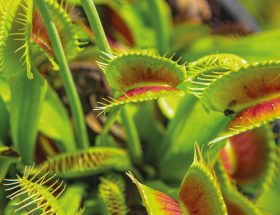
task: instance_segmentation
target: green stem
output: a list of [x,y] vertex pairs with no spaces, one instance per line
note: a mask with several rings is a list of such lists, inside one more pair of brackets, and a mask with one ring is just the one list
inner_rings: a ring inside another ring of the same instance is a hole
[[165,2],[162,0],[148,0],[149,10],[150,8],[150,14],[152,18],[156,36],[157,47],[159,54],[163,55],[164,54],[168,51],[169,47],[169,29],[171,28],[170,15],[168,12],[167,7],[165,7]]
[[[81,2],[83,9],[84,9],[87,16],[93,32],[95,36],[97,45],[100,51],[103,52],[107,53],[111,53],[111,49],[107,40],[102,24],[95,6],[92,0],[81,0]],[[118,109],[111,113],[110,114],[106,122],[100,135],[106,135],[109,131],[109,130],[114,123],[117,118],[120,108],[118,108]]]
[[61,42],[55,25],[51,18],[48,8],[44,0],[36,0],[37,6],[39,10],[45,26],[52,46],[54,53],[56,59],[59,65],[60,69],[60,73],[62,77],[67,95],[69,100],[71,111],[72,112],[76,129],[76,134],[78,141],[78,148],[85,148],[89,147],[89,143],[87,131],[82,108],[78,94],[67,62]]
[[89,21],[91,27],[95,35],[97,45],[99,48],[101,52],[110,53],[111,53],[111,50],[109,45],[103,28],[95,6],[92,0],[81,0],[81,2],[83,9],[84,9]]
[[134,122],[133,117],[129,116],[125,106],[121,112],[121,116],[126,130],[127,135],[128,149],[131,155],[131,157],[136,164],[141,164],[142,162],[143,153],[142,150],[140,140],[137,129]]
[[102,135],[107,134],[109,131],[112,125],[113,125],[117,118],[120,111],[121,111],[122,107],[120,106],[117,107],[113,109],[112,110],[109,114],[109,117],[108,115],[107,120],[104,126],[103,125],[103,130],[101,132]]
[[121,111],[122,107],[120,106],[118,106],[110,111],[106,121],[101,132],[97,137],[95,141],[97,146],[98,145],[100,146],[104,145],[104,141],[103,143],[104,138],[108,133],[116,120],[120,111]]
[[[92,29],[95,35],[97,44],[101,52],[110,53],[111,53],[111,50],[108,42],[103,28],[97,11],[95,6],[92,0],[81,0],[82,5],[85,11],[90,23]],[[130,119],[125,109],[121,112],[121,116],[128,136],[128,147],[134,161],[138,163],[142,161],[142,151],[140,142],[136,126],[135,127],[134,121]],[[109,119],[106,123],[102,132],[101,135],[105,135],[116,119],[121,107],[119,107],[111,114]]]

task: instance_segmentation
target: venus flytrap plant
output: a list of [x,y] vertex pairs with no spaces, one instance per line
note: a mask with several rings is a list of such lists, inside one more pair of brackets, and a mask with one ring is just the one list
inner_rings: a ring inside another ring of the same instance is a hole
[[31,0],[24,0],[19,3],[18,11],[16,12],[18,17],[16,19],[16,23],[20,24],[19,25],[19,26],[14,25],[13,28],[20,29],[18,30],[20,31],[10,34],[15,36],[16,38],[13,40],[22,41],[23,41],[20,47],[16,49],[15,53],[19,52],[23,52],[21,54],[20,62],[22,63],[26,70],[28,78],[33,78],[33,76],[31,72],[31,63],[30,46],[29,37],[30,39],[32,28],[32,21],[33,1]]
[[[200,97],[202,92],[207,92],[208,86],[210,87],[217,82],[222,78],[231,72],[233,72],[241,67],[247,63],[242,59],[236,56],[230,55],[214,55],[204,58],[199,61],[189,65],[189,66],[192,76],[190,84],[193,84],[190,86],[188,86],[188,90],[193,91],[195,95]],[[233,114],[235,112],[230,109],[224,109],[225,115]],[[112,100],[111,104],[114,106],[114,103],[118,103],[118,100]],[[106,65],[102,65],[106,70]],[[114,87],[114,82],[110,84]],[[124,83],[121,80],[120,83]],[[266,117],[270,117],[267,114]],[[205,100],[202,98],[203,102]],[[144,97],[147,98],[147,96]],[[115,80],[117,79],[112,79]],[[201,86],[199,87],[196,86]]]
[[28,36],[31,32],[32,13],[33,1],[22,1],[18,0],[12,3],[6,0],[1,2],[0,9],[1,25],[0,36],[1,34],[0,51],[0,70],[1,74],[12,76],[22,71],[22,68],[26,68],[27,74],[30,79],[32,76],[30,62],[30,54]]
[[[68,6],[67,1],[64,4],[62,0],[61,4],[54,0],[47,0],[46,3],[50,12],[50,14],[55,24],[63,46],[65,54],[67,59],[73,59],[81,50],[80,46],[84,45],[85,44],[79,41],[81,39],[79,35],[79,25],[75,25],[72,20],[78,15],[73,15],[73,5],[71,10],[66,7]],[[44,38],[40,37],[44,40],[49,40],[46,38]],[[39,33],[40,36],[40,32],[36,32]]]
[[228,215],[240,214],[240,215],[244,214],[253,215],[258,215],[262,214],[260,209],[258,209],[254,203],[249,200],[239,192],[238,191],[231,182],[221,161],[218,161],[215,165],[215,172],[219,181],[223,197],[224,200],[227,208]]
[[[2,26],[1,35],[2,33],[1,48],[2,52],[1,57],[1,72],[7,76],[11,76],[19,72],[21,70],[14,71],[13,66],[19,68],[21,67],[27,71],[27,77],[32,78],[32,74],[30,62],[35,58],[40,56],[40,58],[47,59],[52,63],[55,69],[58,69],[53,58],[53,51],[48,37],[37,8],[33,5],[33,1],[21,0],[12,3],[8,1],[1,2],[1,16],[2,22],[7,24]],[[64,7],[53,0],[51,0],[46,2],[50,10],[50,12],[58,29],[59,34],[63,40],[62,42],[67,58],[73,58],[77,53],[81,44],[78,40],[79,36],[76,32],[76,27],[72,22]],[[17,64],[8,64],[12,58],[18,63],[21,63],[21,66]],[[12,54],[14,50],[15,55]]]
[[0,183],[2,183],[11,166],[12,165],[17,163],[18,161],[19,163],[19,158],[15,152],[13,148],[8,147],[4,146],[0,146],[0,163],[1,167],[0,176]]
[[[11,136],[13,141],[13,145],[20,155],[23,163],[26,165],[32,164],[35,158],[36,140],[39,118],[42,111],[43,106],[43,102],[46,94],[47,88],[47,82],[43,79],[34,66],[32,66],[34,73],[34,80],[29,80],[23,72],[19,74],[13,78],[9,79],[10,83],[11,98],[10,105],[10,120]],[[32,103],[31,100],[25,98],[32,98]],[[24,124],[21,122],[25,122]]]
[[102,111],[100,113],[108,111],[112,108],[126,104],[140,102],[157,99],[169,96],[181,96],[185,93],[176,87],[185,80],[185,72],[184,65],[179,65],[170,59],[154,54],[148,51],[140,51],[138,52],[134,52],[117,55],[107,55],[110,60],[105,60],[105,63],[99,63],[100,67],[104,70],[110,86],[121,94],[117,99],[105,99],[107,103],[99,103],[104,106],[95,108]]
[[62,153],[58,155],[49,157],[46,161],[36,168],[35,172],[42,167],[45,171],[49,171],[57,175],[62,178],[78,178],[104,173],[110,170],[123,171],[128,171],[131,167],[130,159],[126,150],[121,149],[113,147],[92,147],[85,150],[76,152]]
[[[211,148],[207,143],[217,136],[231,119],[223,115],[225,114],[205,109],[201,102],[192,95],[187,95],[182,98],[173,120],[169,122],[166,132],[162,138],[162,142],[157,146],[159,150],[158,154],[159,160],[159,171],[162,178],[169,181],[174,181],[174,183],[178,184],[184,175],[184,172],[176,170],[189,167],[192,162],[192,156],[194,152],[192,145],[196,141],[200,146],[205,144],[204,151],[205,159],[209,159],[210,161],[215,160],[215,154],[219,152],[219,148],[223,144],[218,144]],[[175,164],[178,168],[174,168]],[[202,120],[197,120],[201,118]]]
[[259,127],[265,124],[273,121],[280,118],[279,117],[280,103],[279,98],[275,98],[277,99],[272,99],[253,106],[246,109],[236,115],[233,119],[227,126],[226,130],[219,136],[212,141],[210,142],[213,143],[217,142],[225,138],[230,137],[232,136],[253,128]]
[[[96,37],[96,42],[99,49],[102,53],[103,54],[105,59],[111,54],[111,50],[108,42],[103,28],[99,17],[96,9],[94,3],[88,0],[82,0],[81,2],[86,13],[89,18],[89,21],[92,29]],[[139,136],[133,121],[133,120],[127,117],[129,116],[125,113],[123,113],[122,116],[126,126],[126,131],[129,135],[129,137],[130,137],[128,141],[130,152],[133,155],[137,155],[137,157],[136,158],[132,157],[134,162],[139,164],[142,160],[142,150],[140,144]],[[99,140],[102,139],[102,136],[106,135],[109,130],[110,127],[114,122],[120,110],[119,107],[110,117],[108,121],[106,123],[102,132],[99,137]]]
[[[267,123],[279,118],[280,113],[279,60],[253,61],[249,58],[248,62],[239,56],[228,53],[205,56],[193,62],[182,63],[179,55],[190,47],[181,45],[186,41],[194,41],[189,38],[181,38],[181,30],[174,33],[171,17],[167,2],[162,0],[140,1],[102,1],[80,0],[94,34],[89,45],[100,53],[98,63],[114,93],[113,98],[106,98],[95,108],[100,114],[109,112],[103,131],[97,118],[91,118],[98,128],[98,132],[90,136],[94,146],[89,147],[88,138],[84,118],[68,65],[68,60],[76,62],[88,57],[88,53],[94,53],[94,57],[89,61],[96,63],[97,52],[90,51],[75,58],[81,47],[80,35],[92,35],[92,32],[84,34],[79,31],[88,31],[87,27],[73,22],[72,9],[67,2],[52,0],[16,0],[12,2],[1,0],[0,5],[0,73],[0,145],[13,145],[19,152],[19,158],[9,158],[5,148],[0,149],[0,181],[7,175],[11,176],[27,163],[33,163],[36,158],[42,162],[32,167],[27,167],[23,175],[11,180],[6,180],[8,188],[12,193],[7,195],[12,199],[4,215],[13,213],[42,214],[113,214],[143,213],[130,197],[133,190],[116,172],[132,171],[143,183],[139,182],[131,173],[127,173],[138,188],[148,214],[167,214],[260,215],[263,208],[257,208],[258,201],[268,189],[276,176],[276,169],[279,164],[279,148],[273,143],[279,141],[279,131],[274,131],[274,137]],[[39,72],[48,78],[49,73],[41,72],[47,68],[46,62],[50,62],[54,69],[61,72],[74,118],[74,124],[78,141],[76,146],[66,111],[61,102]],[[117,16],[122,17],[125,23],[115,23],[106,30],[107,38],[95,7],[95,2],[107,18],[104,5],[113,9]],[[165,97],[180,98],[178,109],[166,119],[160,112],[154,101]],[[9,77],[16,76],[10,79],[12,99],[4,99],[5,89],[2,79],[4,75]],[[134,47],[128,49],[118,33],[123,33],[122,26],[132,37],[129,45]],[[117,129],[120,135],[110,136],[109,132],[115,121],[123,125],[124,131]],[[64,192],[64,184],[54,181],[54,173],[69,183],[69,188]],[[192,149],[195,142],[205,146],[203,156],[199,148]],[[89,100],[95,104],[98,97],[93,93]],[[0,186],[0,205],[5,204]],[[187,170],[179,189],[174,189],[181,181],[186,168]],[[41,138],[51,139],[42,145]],[[176,62],[174,56],[168,57],[171,52],[176,54]],[[106,147],[104,143],[110,138],[110,142]],[[158,188],[153,189],[152,181]],[[91,70],[87,75],[94,75]],[[203,160],[210,160],[208,165]],[[196,157],[192,160],[194,150]],[[15,203],[16,208],[10,206]]]
[[[35,175],[31,176],[30,174],[34,167],[26,167],[24,174],[21,178],[19,175],[17,179],[6,179],[5,185],[9,187],[5,191],[13,192],[7,196],[12,200],[15,199],[20,199],[20,201],[16,203],[17,208],[15,212],[24,210],[28,210],[27,214],[31,214],[37,211],[41,211],[42,214],[56,214],[61,215],[66,214],[63,209],[61,205],[58,203],[58,199],[65,189],[65,185],[63,185],[63,182],[59,182],[59,179],[52,182],[54,175],[49,177],[47,173],[37,179],[37,175],[42,171],[38,171]],[[52,184],[47,186],[46,186],[48,182]]]
[[218,137],[214,139],[211,143],[219,141],[231,136],[238,134],[247,130],[255,128],[279,118],[279,88],[278,83],[279,75],[278,60],[273,60],[269,61],[252,63],[250,64],[237,56],[220,54],[221,55],[212,55],[202,58],[188,66],[191,73],[189,80],[186,84],[187,90],[199,98],[207,108],[222,112],[227,116],[234,115],[233,119],[229,122],[224,132]]
[[[8,189],[13,190],[21,186],[20,183],[26,186],[7,197],[15,198],[28,193],[30,201],[22,200],[15,203],[20,206],[16,211],[27,208],[28,214],[32,214],[36,210],[43,210],[43,214],[83,214],[83,210],[80,209],[81,196],[77,200],[76,208],[70,207],[66,204],[73,201],[73,193],[77,192],[75,195],[82,195],[84,191],[83,185],[70,186],[70,192],[66,191],[62,199],[58,198],[63,191],[60,191],[60,195],[55,195],[62,185],[57,180],[49,185],[55,175],[59,176],[60,178],[73,179],[105,173],[110,170],[123,171],[131,169],[130,161],[127,153],[125,150],[109,147],[94,147],[80,152],[72,153],[64,153],[51,157],[39,166],[26,167],[24,171],[24,175],[22,179],[18,176],[19,179],[12,180],[6,179],[10,183],[5,184],[9,186],[16,186]],[[123,193],[125,184],[120,176],[109,174],[106,178],[102,178],[99,186],[100,200],[109,214],[117,212],[125,215],[127,211]],[[29,208],[29,205],[37,203],[37,207],[33,208]],[[52,189],[57,183],[59,188]],[[39,189],[38,194],[32,189]],[[42,198],[40,191],[45,194]],[[111,196],[113,192],[116,196],[115,197]],[[122,199],[123,203],[118,201]],[[51,190],[51,193],[46,192]],[[50,177],[47,175],[53,175]]]
[[241,214],[254,215],[261,215],[262,213],[260,209],[259,209],[250,201],[236,190],[235,189],[225,188],[221,190],[223,190],[223,196],[227,209],[228,215],[233,215],[238,214],[243,215]]
[[[209,107],[219,111],[222,111],[226,109],[230,109],[235,112],[239,112],[247,108],[279,97],[279,89],[278,82],[280,78],[279,75],[279,60],[272,60],[270,61],[266,61],[247,64],[241,67],[236,69],[236,71],[224,75],[221,79],[217,79],[209,88],[205,93],[205,97],[207,96],[211,96],[207,102],[211,106]],[[222,83],[226,84],[228,80],[232,80],[231,84],[228,83],[225,90],[219,95],[218,91]],[[234,80],[243,80],[238,82]]]
[[228,54],[212,54],[214,55],[209,55],[201,58],[196,61],[192,62],[187,65],[188,78],[186,82],[186,90],[190,93],[194,95],[203,101],[208,99],[206,95],[202,93],[207,92],[208,88],[218,79],[229,73],[236,70],[241,66],[246,64],[245,60],[236,55]]
[[[63,6],[63,1],[60,5],[57,1],[51,0],[46,1],[46,2],[54,23],[55,23],[59,36],[60,36],[62,45],[67,59],[72,59],[82,50],[78,47],[84,44],[78,41],[81,39],[77,31],[78,30],[78,26],[72,23],[71,10],[68,13],[67,5]],[[59,70],[58,65],[54,61],[54,54],[51,45],[50,40],[47,33],[41,17],[37,8],[35,7],[33,14],[33,18],[32,22],[33,28],[30,40],[31,40],[31,44],[33,49],[33,52],[37,53],[38,58],[40,57],[43,64],[47,59],[53,66],[53,70]]]
[[31,51],[33,55],[32,57],[33,59],[34,65],[38,68],[47,64],[48,63],[50,63],[54,71],[58,71],[59,69],[59,67],[51,53],[51,48],[47,46],[48,47],[37,44],[39,43],[32,40],[30,42]]
[[66,110],[58,96],[53,89],[49,87],[47,90],[45,99],[42,106],[42,112],[40,116],[38,127],[38,131],[42,134],[56,141],[56,145],[60,152],[72,152],[77,150],[75,139],[69,118]]
[[[223,130],[225,125],[231,120],[213,111],[205,111],[205,108],[200,104],[203,103],[202,92],[207,90],[208,86],[217,79],[246,63],[243,59],[235,55],[227,54],[214,54],[212,55],[206,56],[196,61],[188,63],[186,67],[187,78],[185,80],[180,86],[184,91],[193,94],[191,95],[186,94],[179,103],[178,108],[174,117],[170,122],[168,126],[159,149],[159,153],[161,156],[161,160],[162,172],[166,172],[163,170],[168,166],[172,167],[172,163],[173,161],[172,156],[181,156],[187,163],[186,157],[187,150],[191,155],[193,152],[191,147],[184,147],[185,143],[192,143],[196,141],[200,144],[206,144],[216,136],[219,132]],[[201,122],[201,126],[197,120],[198,116],[203,117],[205,121]],[[204,130],[208,135],[201,135]],[[192,134],[187,132],[192,129]],[[188,164],[192,162],[188,159]],[[198,99],[197,100],[193,95],[195,95]]]
[[[100,62],[99,64],[101,68],[103,68],[105,74],[112,88],[123,92],[123,95],[116,99],[106,100],[110,103],[102,108],[97,108],[97,110],[104,110],[123,104],[140,101],[160,98],[175,93],[177,91],[169,87],[161,86],[159,85],[171,84],[171,87],[175,87],[179,84],[177,78],[182,82],[184,78],[184,70],[182,65],[181,71],[179,71],[179,65],[176,72],[175,63],[170,60],[162,58],[159,56],[153,55],[146,52],[141,53],[141,52],[130,53],[117,56],[112,54],[106,38],[94,4],[86,0],[83,0],[82,4],[89,18],[91,26],[96,35],[98,45],[103,54],[105,62]],[[123,65],[125,71],[122,71],[122,62],[130,62],[131,62],[129,66]],[[153,2],[154,8],[158,8],[160,6]],[[170,78],[170,83],[166,80],[164,83],[164,79],[167,79]],[[124,86],[118,86],[120,82]],[[136,85],[139,84],[139,88],[132,85]],[[164,76],[169,74],[169,78]],[[147,81],[148,86],[144,86]],[[164,63],[161,67],[160,63]],[[174,77],[177,73],[178,77]],[[162,73],[160,78],[159,74]],[[170,65],[167,65],[169,61]],[[174,75],[170,74],[174,72]]]
[[146,186],[143,184],[141,184],[129,171],[128,175],[131,179],[136,185],[139,192],[144,203],[144,205],[149,215],[158,214],[170,214],[181,215],[182,211],[177,202],[173,199],[167,195],[163,193]]
[[[43,169],[38,170],[34,170],[34,165],[32,166],[26,166],[24,172],[23,176],[17,175],[17,179],[5,179],[4,186],[8,187],[4,190],[9,192],[7,198],[11,199],[12,206],[5,211],[9,213],[24,214],[51,214],[62,215],[66,214],[75,215],[79,215],[83,214],[83,209],[80,208],[81,204],[82,196],[84,193],[84,186],[81,184],[77,184],[70,187],[66,189],[66,185],[60,180],[55,177],[55,174],[51,174],[50,172],[44,172]],[[34,172],[35,171],[35,174],[31,174]]]
[[[55,67],[56,64],[48,52],[50,50],[45,50],[45,43],[41,41],[37,45],[38,37],[33,31],[34,24],[32,19],[36,9],[33,10],[33,1],[21,0],[12,3],[4,0],[1,4],[1,16],[3,22],[4,22],[2,30],[3,40],[1,40],[1,47],[2,53],[0,58],[1,66],[1,74],[13,78],[10,85],[12,94],[11,107],[11,118],[10,118],[12,134],[12,138],[19,152],[22,156],[25,163],[30,163],[34,160],[35,143],[38,121],[47,86],[46,83],[38,73],[37,71],[38,61],[33,61],[33,57],[44,54],[44,58],[49,59]],[[20,122],[27,121],[33,123],[23,127]],[[28,78],[34,78],[33,82],[27,80],[23,74],[26,71]],[[27,101],[26,97],[32,97],[36,102]],[[68,17],[64,14],[63,19]],[[61,17],[61,13],[59,13],[58,17]],[[21,139],[25,141],[18,141]],[[33,90],[35,88],[38,90]]]
[[[225,112],[226,115],[235,115],[234,117],[220,137],[216,138],[213,142],[232,136],[246,130],[255,128],[279,118],[279,87],[278,81],[280,77],[279,74],[279,60],[272,60],[270,61],[258,62],[249,64],[245,64],[238,67],[233,68],[232,72],[220,74],[216,72],[217,74],[209,78],[200,78],[200,80],[196,81],[192,77],[191,82],[196,84],[198,87],[193,89],[192,93],[199,96],[206,106],[215,110]],[[197,73],[207,77],[207,73],[201,70]]]
[[223,166],[224,165],[228,175],[239,188],[241,191],[250,196],[258,197],[272,183],[274,175],[275,175],[278,161],[277,149],[270,126],[266,125],[259,128],[254,129],[229,138],[228,144],[226,148],[221,151],[220,155]]
[[[13,2],[5,1],[1,2],[1,20],[5,23],[1,29],[2,38],[0,48],[1,49],[0,60],[1,67],[0,72],[4,75],[9,77],[17,75],[20,76],[25,70],[29,79],[30,78],[38,77],[28,87],[28,81],[23,82],[24,77],[18,82],[16,87],[11,86],[13,94],[11,119],[12,137],[16,143],[18,150],[27,141],[29,146],[29,153],[34,153],[34,147],[37,128],[37,120],[41,105],[46,89],[46,83],[41,84],[42,80],[39,74],[33,74],[37,71],[36,67],[40,65],[42,61],[49,60],[53,65],[54,69],[59,69],[53,58],[53,54],[55,51],[51,49],[50,39],[47,34],[41,19],[38,14],[38,8],[33,6],[33,1],[27,0],[21,0]],[[64,8],[55,1],[50,0],[45,3],[50,8],[50,12],[54,17],[55,23],[59,28],[60,34],[67,38],[62,42],[65,49],[68,57],[74,56],[79,49],[78,38],[70,19]],[[79,114],[79,103],[78,98],[75,99],[73,83],[68,85],[67,90],[71,95],[70,103],[73,110],[76,121],[77,127],[80,131],[78,135],[86,143],[87,135],[85,130],[84,123],[79,123],[82,119],[81,113]],[[29,112],[23,108],[23,102],[21,113],[17,112],[17,108],[19,100],[13,101],[17,97],[24,96],[24,103],[28,104],[26,98],[28,91],[34,86],[43,90],[34,91],[29,95],[39,102],[37,103],[33,102],[34,106],[33,113]],[[28,118],[33,120],[32,126],[27,126],[20,132],[21,126],[16,122],[24,120],[24,115]],[[26,163],[33,159],[33,156],[26,157],[26,151],[23,157]],[[21,144],[18,143],[20,138],[27,139]],[[18,78],[14,78],[11,82],[15,82]],[[69,81],[69,75],[67,76]]]
[[174,215],[189,214],[189,215],[196,214],[214,214],[227,214],[225,204],[223,200],[219,185],[215,175],[213,169],[205,163],[202,157],[202,153],[198,147],[195,154],[193,163],[187,172],[181,184],[179,192],[179,197],[178,202],[173,199],[167,195],[163,193],[146,186],[137,181],[137,180],[130,172],[128,175],[136,185],[138,190],[140,193],[145,206],[147,211],[149,215],[158,214]]
[[[59,203],[63,208],[66,214],[70,214],[81,215],[84,213],[84,207],[82,206],[83,196],[85,195],[86,191],[86,185],[82,183],[76,183],[72,185],[67,187],[58,200]],[[71,204],[69,203],[70,201],[71,203]]]
[[104,214],[112,215],[117,214],[122,215],[126,215],[128,211],[124,194],[125,192],[125,185],[124,181],[122,177],[117,175],[108,175],[107,177],[103,177],[100,179],[101,183],[99,185],[99,196],[100,204],[102,205],[102,209]]

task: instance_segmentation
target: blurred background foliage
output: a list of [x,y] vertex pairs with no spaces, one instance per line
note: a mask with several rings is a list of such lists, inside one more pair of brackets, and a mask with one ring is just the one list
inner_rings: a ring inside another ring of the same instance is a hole
[[269,29],[276,28],[280,27],[280,22],[279,24],[280,16],[279,12],[280,6],[280,2],[276,0],[261,1],[247,0],[239,0],[240,4],[246,8],[246,9],[257,21],[262,29],[266,30]]

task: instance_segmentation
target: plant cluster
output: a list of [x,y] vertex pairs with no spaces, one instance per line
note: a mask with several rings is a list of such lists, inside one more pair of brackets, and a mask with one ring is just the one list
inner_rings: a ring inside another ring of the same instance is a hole
[[[196,20],[210,20],[211,12],[208,1],[199,1],[199,9],[201,13],[189,14],[197,22],[187,22],[187,17],[172,4],[185,4],[158,0],[141,1],[137,0],[83,0],[79,1],[35,0],[1,0],[0,7],[0,214],[77,214],[123,215],[128,214],[171,215],[240,215],[279,214],[280,184],[279,162],[280,110],[280,85],[279,30],[264,31],[246,36],[234,38],[221,34],[222,29],[211,29]],[[224,32],[244,33],[246,28],[226,25]],[[83,77],[82,68],[88,68],[80,89],[73,77]],[[100,86],[89,92],[88,84]],[[92,110],[88,111],[90,100],[93,104]]]

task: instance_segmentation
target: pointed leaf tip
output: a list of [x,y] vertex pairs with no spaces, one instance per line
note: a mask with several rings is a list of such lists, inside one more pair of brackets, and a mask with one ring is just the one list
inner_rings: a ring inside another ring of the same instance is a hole
[[222,214],[226,214],[226,209],[225,204],[223,200],[219,185],[218,186],[217,180],[212,170],[208,167],[203,159],[201,150],[196,144],[196,150],[195,154],[199,156],[199,161],[196,155],[193,163],[189,169],[181,185],[179,196],[179,202],[184,211],[187,211],[187,214],[194,215],[204,215],[206,214],[211,215]]
[[176,201],[169,196],[168,195],[156,190],[142,184],[135,178],[131,172],[126,173],[136,185],[138,190],[139,191],[147,211],[149,215],[183,215],[183,214],[179,205]]

